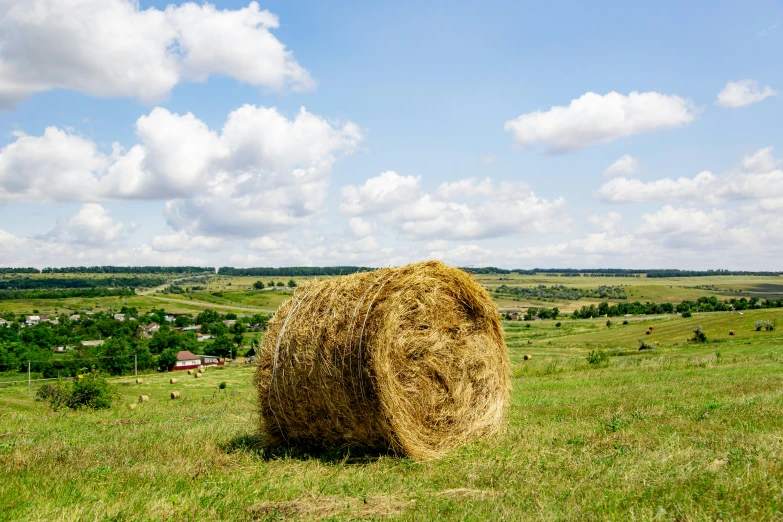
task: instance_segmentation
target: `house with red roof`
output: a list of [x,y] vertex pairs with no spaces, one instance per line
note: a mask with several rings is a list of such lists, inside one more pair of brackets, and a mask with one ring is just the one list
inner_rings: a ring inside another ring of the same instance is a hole
[[189,351],[185,350],[186,351],[179,351],[177,354],[177,360],[175,364],[172,368],[172,370],[184,370],[198,368],[202,363],[200,356],[196,355]]

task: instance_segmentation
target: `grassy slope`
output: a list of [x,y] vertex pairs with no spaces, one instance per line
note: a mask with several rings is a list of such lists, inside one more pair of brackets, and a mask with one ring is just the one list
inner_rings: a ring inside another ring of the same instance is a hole
[[[745,314],[707,314],[687,320],[672,318],[638,320],[606,329],[602,321],[535,322],[529,329],[506,322],[514,378],[507,433],[495,439],[479,441],[454,451],[440,461],[421,463],[389,457],[374,459],[349,458],[340,452],[320,457],[268,455],[253,437],[255,422],[250,368],[211,369],[202,380],[177,372],[180,383],[168,385],[169,375],[149,375],[141,385],[122,379],[123,404],[106,412],[52,412],[32,400],[24,387],[0,389],[0,511],[0,519],[127,519],[150,518],[247,520],[251,519],[379,517],[388,513],[404,519],[529,519],[756,520],[780,518],[783,501],[783,434],[780,421],[783,410],[781,331],[756,333],[752,323],[758,317],[782,319],[781,311],[756,311]],[[633,348],[650,323],[656,328],[644,341],[661,343],[650,353],[611,358],[607,367],[590,367],[583,358],[589,349]],[[702,324],[712,342],[702,345],[682,342],[694,324]],[[125,406],[143,393],[152,399],[132,410]],[[180,402],[166,399],[173,388],[183,392]],[[220,381],[229,383],[226,392],[216,392]],[[533,354],[533,361],[522,362],[523,353]],[[736,329],[737,335],[729,339],[727,329]]]

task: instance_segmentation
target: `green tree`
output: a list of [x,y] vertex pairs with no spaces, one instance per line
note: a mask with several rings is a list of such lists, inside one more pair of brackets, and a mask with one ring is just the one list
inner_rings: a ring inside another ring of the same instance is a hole
[[263,282],[259,280],[253,283],[253,288],[257,290],[261,290],[264,289],[265,286]]
[[207,346],[206,351],[209,355],[212,355],[225,358],[230,356],[234,348],[234,344],[231,338],[224,334],[217,337]]
[[176,363],[177,359],[177,351],[171,348],[168,348],[162,353],[158,356],[158,364],[163,371],[169,371],[173,368]]
[[189,326],[191,323],[191,317],[186,315],[181,315],[176,317],[174,322],[175,326],[181,328]]
[[271,280],[266,284],[270,287],[275,287],[276,285],[274,281],[272,280]]
[[296,288],[295,287],[297,286],[296,282],[292,279],[290,279],[288,283],[288,287]]
[[218,313],[213,310],[205,310],[199,314],[196,319],[197,324],[204,325],[219,321],[220,318]]

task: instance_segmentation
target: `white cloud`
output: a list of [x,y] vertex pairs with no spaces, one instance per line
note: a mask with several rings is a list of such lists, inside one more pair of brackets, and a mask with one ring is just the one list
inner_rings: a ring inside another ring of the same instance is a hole
[[496,162],[497,158],[497,156],[493,154],[485,154],[481,156],[481,158],[482,162],[487,165],[490,165]]
[[636,173],[639,167],[639,161],[631,156],[626,154],[613,163],[603,172],[603,176],[610,177],[627,176]]
[[729,81],[722,91],[718,95],[715,103],[721,106],[733,108],[741,107],[762,101],[767,98],[777,95],[776,91],[769,86],[759,87],[759,82],[749,79],[734,82]]
[[198,236],[191,236],[183,231],[173,231],[164,235],[156,235],[150,241],[150,247],[157,252],[173,252],[198,250],[211,252],[227,247],[229,242],[218,237]]
[[361,238],[373,235],[376,231],[377,227],[376,223],[363,220],[361,217],[352,217],[349,221],[349,225],[351,230],[355,236]]
[[682,177],[675,179],[667,178],[646,182],[637,179],[617,178],[610,180],[599,189],[598,194],[602,201],[614,203],[634,203],[658,201],[668,202],[676,200],[716,202],[722,201],[751,200],[761,201],[783,197],[783,172],[780,168],[781,161],[773,157],[771,147],[760,150],[745,157],[738,168],[720,176],[704,171],[692,178]]
[[113,219],[108,215],[108,211],[99,204],[84,204],[76,215],[69,220],[67,230],[72,243],[96,246],[104,246],[113,243],[119,239],[126,225],[120,223],[114,224]]
[[361,186],[348,185],[341,189],[342,201],[340,205],[340,211],[352,215],[363,215],[382,212],[406,203],[418,197],[420,193],[420,183],[421,177],[407,176],[401,176],[393,171],[386,171],[379,176],[369,179]]
[[539,143],[548,143],[550,151],[562,152],[611,141],[624,137],[665,128],[682,126],[695,120],[697,114],[691,101],[675,95],[667,95],[654,92],[640,93],[635,91],[626,96],[615,91],[604,95],[589,92],[574,100],[567,106],[555,106],[546,111],[538,111],[524,114],[505,123],[505,130],[512,132],[515,144],[521,147],[529,147]]
[[[434,194],[423,193],[420,188],[420,178],[404,177],[392,172],[385,172],[379,176],[369,179],[360,187],[351,186],[343,187],[341,209],[344,213],[356,215],[374,213],[379,215],[379,221],[397,232],[398,236],[405,240],[476,239],[525,234],[530,232],[551,230],[568,222],[565,199],[560,198],[550,201],[538,198],[526,185],[505,182],[495,187],[489,178],[479,183],[473,178],[441,184]],[[470,199],[469,204],[457,201],[465,198]]]
[[48,128],[42,137],[20,136],[0,151],[0,200],[93,202],[120,199],[167,199],[165,214],[170,225],[177,231],[185,230],[190,236],[227,235],[254,237],[301,222],[305,218],[322,210],[332,167],[338,155],[351,153],[362,139],[361,133],[354,123],[336,124],[301,109],[294,119],[288,119],[275,109],[246,105],[230,113],[219,134],[192,114],[178,115],[158,107],[138,120],[136,126],[139,143],[126,151],[115,143],[111,153],[105,154],[90,140],[53,127]]
[[135,0],[37,0],[32,6],[29,0],[3,0],[0,4],[0,106],[9,106],[33,93],[62,88],[102,97],[135,97],[148,104],[161,100],[181,81],[203,81],[214,75],[228,76],[243,82],[278,91],[312,89],[314,83],[308,72],[298,64],[291,53],[269,31],[280,26],[277,17],[268,11],[261,11],[256,1],[238,10],[219,10],[209,3],[186,2],[179,6],[171,5],[162,11],[155,8],[141,9]]

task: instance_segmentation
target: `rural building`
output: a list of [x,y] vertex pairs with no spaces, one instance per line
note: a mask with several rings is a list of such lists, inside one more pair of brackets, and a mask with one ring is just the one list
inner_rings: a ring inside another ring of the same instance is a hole
[[172,370],[185,370],[189,369],[198,368],[201,364],[201,360],[200,356],[196,355],[189,351],[185,350],[177,353],[177,360]]
[[40,323],[41,321],[41,317],[36,315],[30,315],[32,316],[27,316],[25,323],[28,325],[36,325]]
[[79,321],[81,318],[82,317],[78,314],[74,314],[70,316],[69,315],[69,320],[73,322],[74,321]]
[[201,355],[200,357],[202,366],[203,365],[223,365],[223,361],[222,363],[217,356],[205,355]]
[[164,317],[165,321],[170,323],[174,321],[175,320],[175,316],[171,315],[167,315]]
[[125,314],[115,314],[113,317],[115,320],[120,321],[125,321]]
[[204,341],[210,339],[214,338],[213,337],[212,335],[197,333],[197,340],[200,341]]
[[176,329],[181,332],[188,332],[192,331],[197,332],[200,330],[201,326],[199,325],[191,325],[193,326],[189,326]]
[[235,325],[237,321],[235,320],[225,320],[221,322],[223,322],[225,326],[229,328]]
[[104,340],[90,340],[86,341],[81,341],[81,344],[86,347],[90,347],[99,346],[104,344]]
[[7,327],[11,324],[9,322],[5,320],[0,318],[0,327]]
[[148,325],[144,326],[144,332],[151,335],[157,333],[160,329],[160,325],[158,324],[153,322]]

